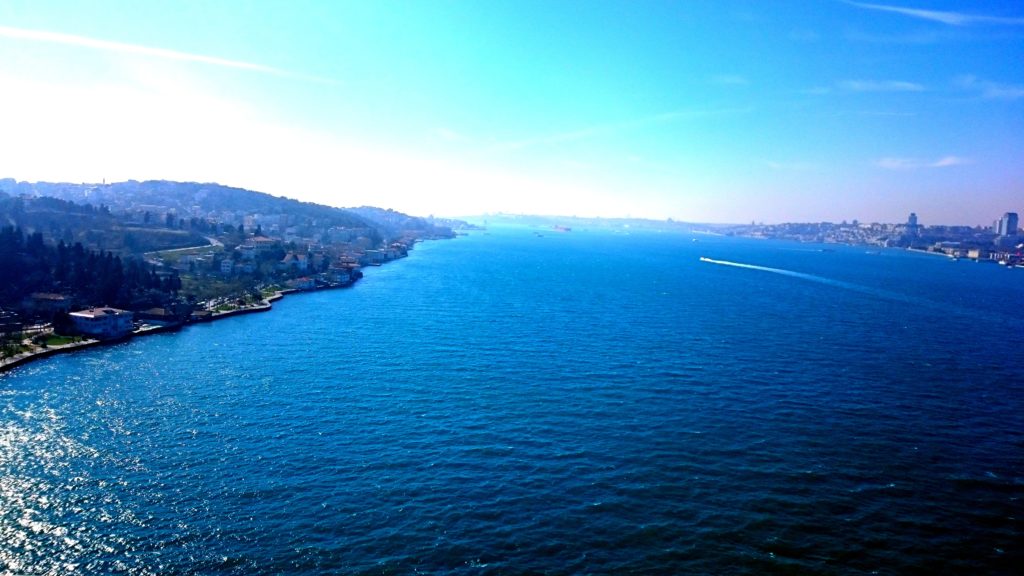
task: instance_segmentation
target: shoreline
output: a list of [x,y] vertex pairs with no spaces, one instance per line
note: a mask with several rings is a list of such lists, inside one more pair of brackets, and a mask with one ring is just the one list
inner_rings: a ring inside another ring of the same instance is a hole
[[90,348],[122,342],[132,338],[129,336],[113,340],[107,340],[87,339],[77,342],[51,347],[44,348],[29,352],[25,352],[6,359],[0,360],[0,375],[15,368],[36,360],[64,353],[72,352],[77,350]]
[[131,341],[135,338],[178,331],[194,324],[203,324],[239,315],[268,312],[272,310],[272,304],[291,294],[301,293],[352,287],[355,282],[345,284],[331,285],[302,290],[293,288],[276,291],[256,305],[211,314],[208,320],[162,325],[153,325],[145,324],[126,335],[118,338],[103,340],[92,338],[84,338],[80,341],[21,353],[6,359],[0,360],[0,377],[11,370],[34,361],[61,354],[73,352],[78,350],[118,344]]
[[943,252],[931,251],[924,249],[908,247],[904,249],[909,252],[927,254],[945,257],[951,259],[955,257]]
[[[955,260],[959,258],[945,252],[905,246],[885,246],[867,243],[851,242],[835,242],[802,240],[797,238],[768,236],[757,236],[735,235],[731,237],[753,240],[787,242],[803,245],[816,245],[824,247],[820,250],[831,251],[833,246],[841,246],[853,248],[863,248],[869,251],[891,251],[915,253],[944,257],[951,260]],[[972,258],[960,257],[960,259],[968,259],[978,261],[985,261]]]

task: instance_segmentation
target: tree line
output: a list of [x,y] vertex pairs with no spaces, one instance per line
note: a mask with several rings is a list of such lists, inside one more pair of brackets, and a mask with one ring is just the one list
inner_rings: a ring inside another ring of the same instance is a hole
[[45,243],[41,232],[25,233],[20,227],[6,226],[0,228],[0,268],[4,273],[0,280],[0,308],[18,308],[25,297],[35,292],[50,292],[64,294],[80,305],[109,306],[131,309],[138,309],[161,305],[175,297],[181,286],[181,281],[176,272],[162,276],[157,273],[154,267],[135,257],[122,258],[107,251],[86,250],[79,241],[69,245],[62,240],[55,245]]

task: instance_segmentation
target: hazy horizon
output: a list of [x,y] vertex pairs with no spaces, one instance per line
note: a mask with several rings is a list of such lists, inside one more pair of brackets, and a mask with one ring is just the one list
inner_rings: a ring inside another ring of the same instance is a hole
[[[493,211],[473,214],[463,213],[409,213],[407,215],[424,218],[439,218],[471,221],[481,219],[507,218],[512,219],[526,219],[530,218],[556,220],[641,220],[654,222],[671,221],[682,224],[718,226],[729,226],[754,224],[761,225],[771,225],[793,223],[851,223],[855,221],[863,224],[872,223],[903,223],[909,215],[891,220],[868,220],[845,218],[833,220],[814,218],[803,220],[752,220],[744,222],[736,221],[703,221],[678,219],[670,217],[651,217],[622,214],[599,215],[542,213]],[[365,206],[402,211],[392,206],[373,204],[325,204],[318,201],[306,200],[283,194],[270,194],[276,197],[318,203],[332,208],[349,209]],[[992,223],[974,223],[954,221],[945,222],[927,222],[918,220],[921,226],[950,226],[991,227]],[[80,185],[85,186],[99,186],[116,184],[119,182],[76,182],[26,181],[12,178],[18,182]],[[220,182],[188,182],[201,185],[218,185],[233,188],[239,187]],[[248,190],[257,193],[268,193],[260,190]],[[0,179],[11,178],[1,174]],[[147,180],[135,180],[142,182]]]
[[1024,211],[1024,76],[1019,65],[1024,46],[1024,11],[999,2],[952,3],[819,1],[762,3],[739,0],[721,3],[518,2],[512,3],[245,3],[145,5],[9,2],[0,8],[0,174],[21,180],[83,182],[161,179],[217,183],[335,206],[376,205],[418,215],[509,213],[672,219],[689,222],[902,221],[914,211],[923,223],[987,225],[1007,211]]

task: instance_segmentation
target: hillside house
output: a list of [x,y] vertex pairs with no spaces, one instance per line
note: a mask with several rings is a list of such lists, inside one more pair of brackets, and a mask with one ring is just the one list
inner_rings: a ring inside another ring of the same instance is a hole
[[54,314],[69,312],[71,305],[71,300],[63,294],[36,292],[25,298],[22,304],[22,308],[29,313],[41,317],[52,318]]
[[279,269],[283,270],[290,269],[302,272],[308,271],[310,262],[307,254],[305,254],[290,252],[283,258],[279,264]]

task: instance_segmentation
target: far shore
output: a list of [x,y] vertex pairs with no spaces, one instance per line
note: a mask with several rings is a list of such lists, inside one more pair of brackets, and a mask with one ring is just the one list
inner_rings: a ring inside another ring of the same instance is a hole
[[940,256],[948,258],[952,258],[954,257],[944,252],[939,252],[933,251],[917,248],[911,248],[909,247],[905,249],[911,252],[927,254]]

